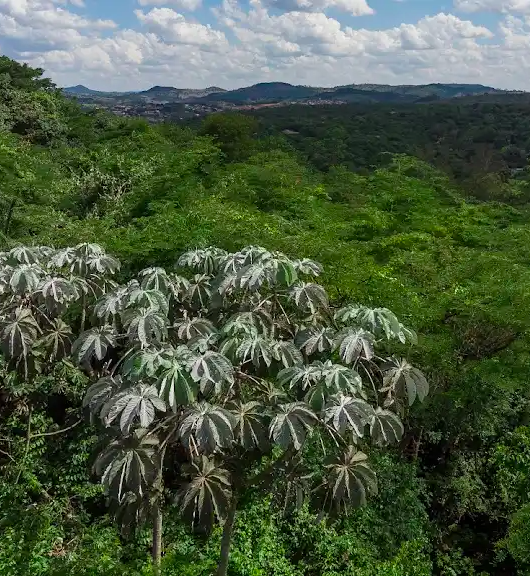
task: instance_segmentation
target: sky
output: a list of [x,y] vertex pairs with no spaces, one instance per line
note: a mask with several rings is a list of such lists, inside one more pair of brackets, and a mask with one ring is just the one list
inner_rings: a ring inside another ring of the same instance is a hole
[[42,68],[60,87],[81,84],[97,90],[143,90],[155,85],[195,88],[214,86],[230,89],[262,82],[277,81],[316,86],[330,86],[363,83],[416,84],[435,82],[479,83],[500,88],[530,90],[530,0],[0,0],[0,53]]

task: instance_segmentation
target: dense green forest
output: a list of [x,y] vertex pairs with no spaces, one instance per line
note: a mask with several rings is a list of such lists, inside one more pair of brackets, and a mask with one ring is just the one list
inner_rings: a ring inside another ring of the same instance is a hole
[[[233,114],[209,116],[196,128],[115,117],[102,111],[84,112],[35,70],[0,57],[0,226],[3,251],[0,255],[1,378],[0,383],[0,569],[1,575],[148,575],[159,570],[166,575],[197,576],[219,573],[234,576],[469,576],[530,574],[530,225],[530,208],[525,179],[496,169],[497,189],[479,179],[469,157],[450,157],[448,169],[415,140],[407,142],[410,110],[375,107],[358,118],[349,108],[284,108],[249,116]],[[477,107],[475,123],[455,105],[445,104],[414,120],[433,132],[453,122],[470,137],[487,132],[491,109]],[[506,120],[504,141],[516,116],[520,118],[511,143],[524,153],[528,137],[523,112],[495,104],[495,118]],[[156,351],[159,340],[183,341],[194,368],[184,373]],[[301,496],[315,478],[332,491],[339,507]],[[346,439],[358,441],[341,459],[322,465]],[[371,129],[354,132],[349,127],[362,119]],[[264,325],[282,338],[264,341]],[[294,402],[282,405],[276,383]],[[177,416],[182,418],[177,441],[171,435]],[[260,438],[269,417],[271,431],[263,444]],[[114,392],[119,378],[133,386]],[[251,340],[236,341],[248,327]],[[212,450],[223,463],[207,459]],[[341,393],[327,397],[333,385]],[[381,164],[376,156],[391,152]]]
[[392,154],[406,154],[414,156],[432,164],[449,176],[468,195],[483,200],[507,200],[511,202],[526,201],[527,191],[514,190],[508,180],[514,178],[527,180],[527,161],[530,151],[528,111],[530,104],[527,94],[512,95],[508,94],[458,98],[450,101],[397,105],[381,104],[377,106],[354,104],[339,106],[307,107],[294,106],[262,109],[253,113],[259,120],[259,134],[268,135],[285,131],[290,143],[321,171],[336,165],[344,165],[352,170],[366,174],[392,161]]

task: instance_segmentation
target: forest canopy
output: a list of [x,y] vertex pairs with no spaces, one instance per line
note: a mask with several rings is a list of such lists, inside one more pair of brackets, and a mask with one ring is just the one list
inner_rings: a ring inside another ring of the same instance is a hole
[[[529,498],[530,429],[528,424],[530,211],[525,180],[502,170],[470,187],[467,174],[478,174],[468,157],[459,158],[463,173],[441,169],[438,160],[394,139],[407,116],[385,125],[386,108],[375,106],[367,111],[364,143],[348,127],[363,120],[342,107],[340,123],[323,107],[284,108],[260,114],[257,122],[245,115],[212,116],[196,128],[114,116],[101,110],[84,111],[43,78],[43,71],[0,59],[1,314],[0,453],[0,574],[145,575],[152,573],[153,539],[164,575],[206,575],[217,571],[222,556],[228,575],[335,576],[526,575],[530,569]],[[309,494],[321,485],[363,506],[324,515]],[[421,124],[438,134],[437,123],[462,122],[462,109],[445,103],[445,116],[421,115]],[[230,555],[223,556],[227,521],[232,518]],[[483,130],[485,108],[465,130]],[[522,122],[516,137],[530,137]],[[236,493],[237,515],[228,514]],[[284,135],[287,121],[298,135]],[[500,105],[501,118],[512,114]],[[371,161],[386,152],[384,163]]]

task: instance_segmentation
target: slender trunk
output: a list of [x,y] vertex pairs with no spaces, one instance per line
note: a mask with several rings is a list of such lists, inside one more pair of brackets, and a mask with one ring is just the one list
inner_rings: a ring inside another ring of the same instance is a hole
[[237,506],[237,498],[233,496],[229,511],[224,525],[221,543],[220,558],[217,571],[216,576],[226,576],[228,570],[229,556],[236,516]]
[[86,295],[83,293],[81,301],[82,310],[81,311],[80,332],[83,332],[85,328],[86,318]]
[[8,235],[12,217],[14,209],[16,203],[16,199],[13,199],[10,204],[4,226],[4,233],[6,236]]
[[154,572],[157,576],[160,574],[160,570],[162,550],[162,525],[163,517],[161,508],[157,505],[154,511],[152,545],[152,559],[154,568]]

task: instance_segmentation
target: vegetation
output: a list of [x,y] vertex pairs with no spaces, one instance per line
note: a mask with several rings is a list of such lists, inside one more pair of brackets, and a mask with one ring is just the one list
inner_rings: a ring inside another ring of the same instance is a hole
[[286,130],[290,142],[318,169],[327,171],[331,166],[344,165],[351,170],[367,173],[392,161],[392,154],[409,154],[433,164],[445,173],[464,190],[467,195],[483,200],[508,200],[515,203],[528,200],[527,191],[514,190],[509,181],[513,176],[527,181],[527,158],[530,153],[528,114],[529,105],[528,94],[459,99],[437,103],[368,106],[355,104],[341,106],[268,108],[253,112],[261,122],[261,133],[268,134]]
[[[341,158],[322,167],[272,121],[266,134],[242,117],[214,116],[198,129],[114,117],[98,110],[85,113],[42,80],[41,73],[3,58],[0,77],[1,116],[8,119],[0,130],[1,231],[0,306],[2,356],[0,393],[0,572],[7,575],[146,575],[154,573],[205,576],[218,570],[231,575],[334,576],[526,575],[530,568],[528,544],[530,435],[529,425],[529,215],[525,180],[504,176],[501,196],[477,183],[473,196],[453,177],[410,155],[412,149],[380,146],[379,152],[398,152],[377,168],[356,172]],[[332,487],[338,499],[367,504],[351,510],[322,508],[321,489]],[[25,127],[13,122],[22,99],[28,112]],[[327,468],[329,459],[346,453],[346,459]]]

